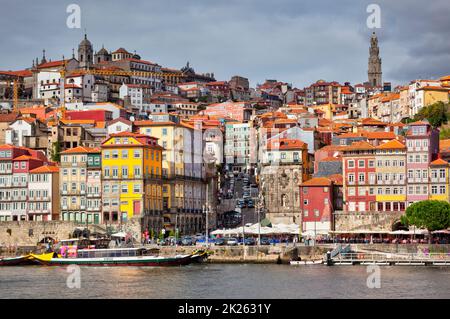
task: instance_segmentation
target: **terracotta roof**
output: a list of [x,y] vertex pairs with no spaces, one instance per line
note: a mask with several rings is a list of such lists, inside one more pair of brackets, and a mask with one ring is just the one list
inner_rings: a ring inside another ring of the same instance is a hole
[[353,142],[351,145],[347,146],[343,149],[343,151],[360,150],[367,150],[374,149],[375,147],[369,143],[365,141],[356,141],[358,142]]
[[0,74],[9,75],[17,76],[18,77],[30,77],[32,76],[32,72],[29,70],[21,70],[17,71],[0,71]]
[[20,156],[19,156],[13,159],[14,160],[22,161],[27,160],[39,160],[41,159],[28,155],[22,155]]
[[16,113],[9,113],[7,114],[0,114],[0,122],[5,122],[9,123],[14,121],[18,118],[18,114]]
[[72,154],[89,153],[99,153],[101,149],[97,148],[93,148],[82,146],[77,146],[79,147],[72,148],[65,151],[61,152],[61,154]]
[[115,51],[111,53],[117,53],[132,54],[130,53],[126,50],[124,48],[120,48]]
[[331,156],[320,160],[319,162],[329,162],[340,161],[343,159],[340,157],[331,157]]
[[340,174],[331,174],[333,175],[329,175],[328,178],[332,180],[336,185],[343,185],[343,176]]
[[45,68],[56,67],[63,66],[65,61],[66,62],[68,61],[66,60],[57,60],[59,61],[54,61],[45,63],[38,65],[39,70],[40,69]]
[[134,124],[136,126],[176,126],[177,124],[173,122],[169,121],[163,122],[157,122],[149,120],[143,120],[141,121],[135,121]]
[[448,76],[444,76],[440,78],[440,81],[450,81],[450,75],[446,75]]
[[395,139],[378,146],[377,145],[377,149],[406,149],[406,146],[402,143]]
[[437,159],[429,164],[432,166],[441,166],[446,165],[444,166],[448,165],[448,162],[440,158]]
[[330,186],[332,185],[332,181],[328,178],[324,177],[315,177],[302,183],[301,186]]
[[450,88],[437,86],[424,86],[416,90],[422,90],[439,91],[444,91],[448,92],[450,89]]
[[50,173],[59,172],[59,167],[55,166],[46,165],[39,167],[29,171],[31,172],[28,173]]
[[385,126],[388,124],[383,122],[382,122],[378,120],[371,118],[364,118],[366,119],[362,119],[361,122],[362,125],[372,125],[381,126]]
[[275,150],[281,150],[298,149],[302,149],[306,148],[306,143],[300,140],[296,139],[281,139],[277,140],[269,141],[268,146],[267,144],[267,149],[270,150],[274,149]]
[[429,125],[429,122],[426,120],[421,120],[423,121],[418,121],[406,124],[409,126],[424,125]]
[[396,135],[392,132],[361,132],[361,134],[369,139],[395,139],[396,137]]

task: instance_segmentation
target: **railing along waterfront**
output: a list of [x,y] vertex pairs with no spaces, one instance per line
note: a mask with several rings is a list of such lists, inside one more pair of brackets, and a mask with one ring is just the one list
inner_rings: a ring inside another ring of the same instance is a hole
[[425,265],[429,264],[436,265],[450,265],[450,252],[444,253],[394,253],[350,252],[343,252],[332,257],[333,264],[377,264],[396,265],[400,264],[403,265],[407,264],[414,265],[414,264],[421,265]]

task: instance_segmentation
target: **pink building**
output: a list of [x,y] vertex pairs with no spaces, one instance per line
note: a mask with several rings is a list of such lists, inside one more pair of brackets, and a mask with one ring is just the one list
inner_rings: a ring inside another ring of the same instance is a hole
[[228,101],[223,103],[213,104],[209,105],[207,108],[198,114],[203,115],[213,116],[221,118],[230,118],[236,120],[240,122],[244,122],[249,120],[252,113],[251,105],[247,103],[243,102],[234,102]]
[[428,171],[430,163],[437,158],[439,151],[439,131],[432,128],[428,121],[425,120],[412,123],[410,123],[406,136],[407,156],[407,182],[408,186],[407,193],[407,199],[408,205],[415,202],[429,199],[429,180]]

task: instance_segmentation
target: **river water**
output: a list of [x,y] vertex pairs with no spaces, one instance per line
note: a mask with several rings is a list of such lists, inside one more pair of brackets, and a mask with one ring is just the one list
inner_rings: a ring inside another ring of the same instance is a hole
[[345,266],[305,265],[301,266],[240,264],[198,264],[181,267],[170,268],[122,267],[80,267],[80,288],[69,288],[67,284],[68,278],[71,287],[76,286],[77,280],[72,278],[66,267],[41,267],[37,266],[19,267],[0,267],[0,298],[182,298],[232,298],[236,299],[263,298],[415,298],[450,298],[450,267],[398,266],[380,266],[380,288],[368,288],[367,279],[370,274],[365,266]]

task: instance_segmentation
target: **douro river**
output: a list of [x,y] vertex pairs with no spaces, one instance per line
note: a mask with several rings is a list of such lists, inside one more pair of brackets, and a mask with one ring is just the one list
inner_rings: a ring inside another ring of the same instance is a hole
[[237,298],[241,299],[252,298],[450,298],[450,267],[398,266],[382,266],[370,270],[365,266],[340,266],[310,265],[304,266],[237,264],[232,265],[220,264],[199,264],[176,268],[102,267],[86,267],[76,268],[56,267],[0,267],[0,298],[219,298]]

